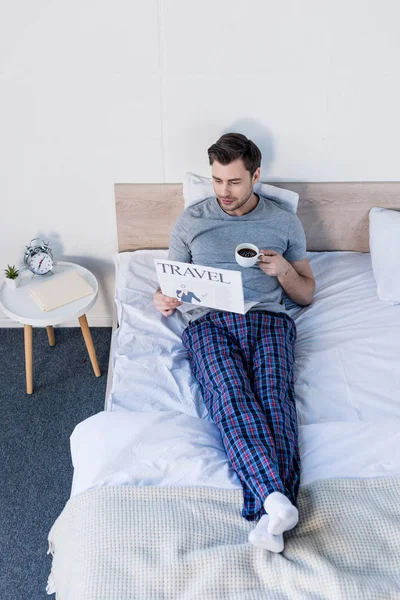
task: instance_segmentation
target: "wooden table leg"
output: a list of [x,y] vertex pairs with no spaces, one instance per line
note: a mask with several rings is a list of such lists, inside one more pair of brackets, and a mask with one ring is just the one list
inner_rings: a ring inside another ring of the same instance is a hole
[[48,337],[49,344],[50,346],[54,346],[55,344],[55,337],[54,330],[53,326],[46,326],[46,329]]
[[98,377],[101,375],[97,360],[96,354],[91,335],[87,320],[86,315],[82,315],[79,319],[79,321],[84,339],[89,355],[95,375]]
[[24,335],[25,355],[26,377],[26,384],[27,394],[33,394],[33,373],[32,350],[32,326],[24,324]]

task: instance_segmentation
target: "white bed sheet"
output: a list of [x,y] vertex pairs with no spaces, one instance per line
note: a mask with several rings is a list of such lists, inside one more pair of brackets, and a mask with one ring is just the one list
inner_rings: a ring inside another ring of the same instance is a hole
[[[236,475],[228,464],[216,427],[209,420],[198,386],[192,375],[180,338],[188,318],[182,314],[166,320],[152,307],[152,296],[157,287],[152,258],[166,255],[166,251],[139,251],[116,255],[116,302],[120,327],[113,336],[113,383],[108,402],[109,411],[91,417],[77,426],[71,437],[71,450],[74,467],[72,495],[100,485],[208,485],[227,488],[240,486]],[[317,284],[313,305],[303,308],[290,304],[290,313],[297,325],[295,382],[299,424],[300,450],[302,458],[302,484],[326,477],[366,477],[400,474],[400,455],[397,451],[400,439],[400,306],[391,306],[378,299],[369,254],[335,252],[331,253],[308,253]]]

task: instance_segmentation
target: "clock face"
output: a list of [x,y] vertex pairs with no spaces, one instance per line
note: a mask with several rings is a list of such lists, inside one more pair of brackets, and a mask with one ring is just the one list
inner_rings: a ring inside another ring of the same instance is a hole
[[29,263],[29,268],[36,274],[44,274],[50,271],[53,266],[53,262],[51,258],[47,253],[43,252],[38,252],[31,257],[30,256]]

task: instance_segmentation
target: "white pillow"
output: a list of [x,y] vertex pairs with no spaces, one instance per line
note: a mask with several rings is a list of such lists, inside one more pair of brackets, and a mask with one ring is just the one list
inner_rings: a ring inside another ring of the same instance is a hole
[[377,285],[377,293],[379,298],[392,304],[400,304],[400,212],[398,211],[375,207],[369,212],[369,221],[370,225],[369,236],[371,259],[374,277]]
[[[215,195],[212,179],[204,177],[188,172],[183,179],[183,188],[184,206],[185,208],[207,198]],[[264,196],[271,197],[281,204],[287,209],[296,214],[299,199],[299,195],[295,192],[277,187],[264,183],[258,183],[254,187],[254,191]]]

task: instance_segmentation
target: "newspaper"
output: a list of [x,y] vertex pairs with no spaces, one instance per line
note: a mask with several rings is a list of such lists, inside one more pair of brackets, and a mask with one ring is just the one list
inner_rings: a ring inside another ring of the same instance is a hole
[[245,314],[247,306],[245,307],[243,291],[242,276],[240,271],[221,269],[194,264],[155,258],[154,261],[159,282],[162,293],[188,304],[188,311],[194,306],[202,306],[215,309]]

